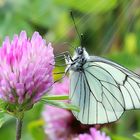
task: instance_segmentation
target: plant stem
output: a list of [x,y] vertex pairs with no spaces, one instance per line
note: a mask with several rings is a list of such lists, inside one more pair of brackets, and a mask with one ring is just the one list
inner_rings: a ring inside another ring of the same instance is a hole
[[21,138],[22,125],[23,121],[23,117],[18,117],[16,121],[16,140],[20,140]]

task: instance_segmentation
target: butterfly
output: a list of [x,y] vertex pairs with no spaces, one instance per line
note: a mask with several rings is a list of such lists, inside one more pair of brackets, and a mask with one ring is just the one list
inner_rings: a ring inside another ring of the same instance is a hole
[[96,56],[90,56],[87,52],[84,47],[79,47],[75,49],[74,55],[72,58],[69,54],[65,55],[66,64],[67,64],[66,72],[69,72],[70,84],[70,99],[72,104],[80,108],[80,112],[73,111],[74,116],[83,124],[101,124],[113,122],[119,119],[126,110],[136,109],[140,109],[140,76],[127,69],[120,65],[104,58]]

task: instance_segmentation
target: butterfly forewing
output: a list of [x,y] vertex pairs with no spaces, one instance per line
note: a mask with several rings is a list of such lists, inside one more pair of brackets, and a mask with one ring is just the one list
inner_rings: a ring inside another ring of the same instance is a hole
[[[105,70],[109,72],[110,74],[114,79],[114,80],[118,86],[118,88],[121,92],[123,99],[122,101],[124,102],[124,108],[125,110],[134,109],[140,108],[140,87],[139,85],[140,81],[140,77],[134,73],[115,63],[102,58],[100,58],[101,60],[101,62],[89,62],[92,63],[96,63],[100,68]],[[114,91],[113,95],[115,93]],[[120,99],[119,101],[121,101]]]

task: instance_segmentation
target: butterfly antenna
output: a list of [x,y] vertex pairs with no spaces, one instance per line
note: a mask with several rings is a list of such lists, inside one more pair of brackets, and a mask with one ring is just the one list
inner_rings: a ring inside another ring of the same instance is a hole
[[73,19],[74,26],[78,35],[78,36],[80,40],[81,47],[83,47],[83,34],[80,35],[79,31],[78,33],[78,28],[77,28],[73,14],[72,10],[70,13],[71,15],[72,21]]
[[85,35],[81,34],[81,47],[85,46],[84,45],[84,36]]

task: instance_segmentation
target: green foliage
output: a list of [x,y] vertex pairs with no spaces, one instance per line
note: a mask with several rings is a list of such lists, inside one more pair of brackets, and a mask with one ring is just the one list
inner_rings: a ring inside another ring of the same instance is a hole
[[[41,100],[41,102],[45,103],[46,104],[47,104],[61,108],[63,108],[69,110],[77,111],[78,113],[79,109],[79,108],[71,104],[63,102],[61,101],[63,100],[68,100],[69,98],[69,96],[67,95],[50,95],[52,96],[48,95],[50,96],[44,96]],[[62,100],[60,101],[58,100]]]
[[92,12],[90,11],[97,13],[102,13],[107,12],[107,11],[112,9],[112,8],[116,7],[117,3],[117,0],[105,0],[107,1],[101,0],[94,0],[90,1],[92,0],[86,0],[84,3],[83,0],[76,1],[74,0],[67,1],[59,0],[54,0],[59,4],[63,4],[65,6],[72,8],[76,10],[78,10],[82,12]]
[[[79,108],[71,104],[63,102],[62,101],[62,100],[68,100],[69,98],[69,96],[67,95],[46,95],[48,96],[44,96],[41,100],[41,102],[45,103],[46,104],[47,104],[61,108],[63,108],[69,110],[77,111],[78,113],[79,109]],[[60,100],[61,100],[61,102],[59,101]]]
[[0,128],[1,128],[5,121],[4,116],[4,112],[2,111],[0,111]]
[[45,122],[43,122],[45,121],[41,119],[39,120],[33,121],[28,124],[28,129],[32,136],[34,140],[44,140],[46,136],[45,136],[43,128]]
[[12,118],[11,116],[7,114],[3,111],[0,111],[0,129],[2,127],[4,123]]
[[46,96],[44,96],[43,99],[48,100],[68,100],[69,98],[69,96],[67,95],[50,95],[52,96],[48,95]]
[[[31,1],[26,0],[22,1],[23,0],[19,1],[14,0],[10,1],[6,0],[7,1],[3,1],[3,5],[1,5],[0,14],[0,37],[2,40],[4,36],[7,35],[13,36],[14,33],[17,33],[21,31],[21,30],[25,30],[30,34],[35,30],[37,30],[41,32],[39,33],[45,34],[48,29],[49,28],[53,26],[57,21],[58,20],[58,16],[55,15],[58,14],[59,14],[59,10],[60,8],[55,6],[53,3],[53,0],[52,1],[48,0],[41,0],[43,1],[34,0],[33,2]],[[52,12],[49,11],[51,10]]]
[[117,52],[113,53],[113,52],[107,56],[105,57],[107,57],[111,60],[117,62],[115,63],[119,63],[125,67],[129,69],[130,69],[130,68],[134,70],[135,68],[136,70],[136,67],[140,66],[140,62],[139,64],[140,60],[140,55],[129,54],[129,53],[122,51],[124,52]]
[[[63,102],[61,102],[54,100],[48,100],[43,98],[41,101],[49,105],[61,108],[69,110],[71,110],[79,112],[79,108],[71,104]],[[62,99],[61,98],[61,100],[62,100]]]
[[133,140],[131,139],[126,137],[113,135],[112,138],[112,140]]
[[138,132],[137,134],[136,132],[133,136],[138,139],[140,140],[140,133]]

